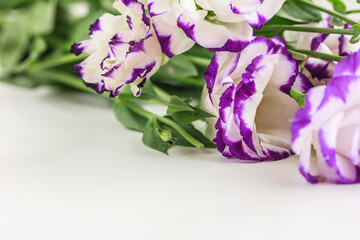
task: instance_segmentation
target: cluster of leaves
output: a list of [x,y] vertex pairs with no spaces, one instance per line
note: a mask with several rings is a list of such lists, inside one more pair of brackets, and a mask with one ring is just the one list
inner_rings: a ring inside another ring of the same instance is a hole
[[[55,75],[65,78],[73,76],[69,66],[78,60],[69,55],[69,49],[72,43],[82,40],[87,38],[88,34],[89,25],[104,12],[108,10],[112,4],[112,0],[90,0],[85,2],[77,0],[35,0],[31,1],[25,0],[0,0],[0,80],[27,87],[35,87],[41,84],[48,84],[53,82],[52,79],[46,79],[45,74],[39,74],[40,70],[44,70],[53,72],[57,70]],[[76,16],[72,10],[75,4],[82,3],[85,14],[81,16]]]
[[117,118],[125,127],[137,131],[143,132],[142,140],[144,144],[151,148],[167,154],[168,149],[172,146],[176,145],[180,146],[204,148],[214,148],[215,144],[208,139],[198,130],[194,126],[191,122],[213,116],[197,107],[192,107],[187,103],[176,96],[171,96],[171,101],[168,105],[167,115],[163,116],[159,116],[157,115],[142,109],[139,105],[135,104],[130,100],[123,99],[121,97],[114,102],[114,111]]
[[[215,144],[204,136],[203,133],[194,127],[193,122],[205,120],[214,116],[204,111],[197,106],[191,106],[193,100],[190,98],[183,100],[176,95],[169,95],[151,82],[147,82],[146,87],[143,89],[141,97],[135,98],[125,89],[115,101],[113,106],[114,112],[118,120],[126,127],[132,130],[143,132],[143,136],[142,140],[144,144],[151,148],[167,154],[169,148],[176,145],[179,146],[203,148],[216,148]],[[167,107],[165,116],[160,116],[146,110],[140,105],[134,102],[144,102],[161,104]],[[186,88],[186,85],[179,85],[179,87]],[[160,78],[153,78],[161,81]],[[168,66],[163,69],[170,68]],[[200,88],[197,92],[201,92]],[[170,60],[169,65],[172,65]],[[198,100],[193,101],[198,103]]]
[[[69,50],[72,44],[88,38],[90,24],[106,12],[117,14],[112,7],[113,0],[10,0],[0,0],[0,81],[31,88],[43,85],[51,85],[95,93],[84,86],[81,79],[71,70],[71,66],[81,61],[83,57],[77,57],[70,54]],[[143,132],[143,141],[145,145],[164,153],[173,145],[203,147],[215,147],[214,143],[207,139],[192,123],[213,116],[205,112],[195,105],[199,103],[200,95],[205,82],[202,76],[212,57],[212,53],[196,46],[185,55],[177,56],[169,60],[151,80],[147,82],[140,98],[133,97],[129,90],[125,89],[118,98],[112,99],[114,112],[118,120],[126,127],[133,130]],[[168,109],[164,117],[145,110],[139,102],[143,101],[166,105]],[[80,7],[82,15],[73,11],[74,7]]]

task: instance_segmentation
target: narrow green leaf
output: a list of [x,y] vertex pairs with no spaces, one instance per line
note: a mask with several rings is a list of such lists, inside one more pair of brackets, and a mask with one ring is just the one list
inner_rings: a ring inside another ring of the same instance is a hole
[[307,55],[305,54],[300,53],[295,51],[289,50],[289,51],[294,59],[302,61],[306,59],[307,57]]
[[336,17],[331,17],[330,21],[329,23],[334,26],[342,27],[344,24],[343,20],[340,19]]
[[147,81],[144,86],[141,90],[141,95],[143,96],[147,96],[145,95],[155,97],[157,96],[157,94],[154,89],[152,84],[151,81]]
[[[340,0],[328,0],[333,6],[334,11],[338,12],[342,14],[346,14],[346,5]],[[344,25],[344,21],[337,17],[332,17],[330,20],[330,24],[334,26],[338,26],[340,27]]]
[[266,24],[267,25],[297,25],[309,23],[306,21],[298,21],[288,18],[284,16],[279,15],[275,15],[274,17],[269,20]]
[[0,68],[2,68],[5,73],[4,75],[8,72],[17,67],[15,67],[20,61],[24,56],[29,38],[28,34],[23,30],[21,26],[16,23],[6,23],[3,27],[0,37]]
[[24,9],[22,13],[23,15],[23,23],[27,32],[34,35],[41,34],[48,34],[52,32],[54,28],[55,18],[56,7],[57,1],[55,0],[48,1],[42,1],[36,2],[29,8]]
[[305,106],[305,102],[306,94],[304,94],[294,88],[291,88],[290,92],[290,96],[298,103],[300,108],[303,108]]
[[34,88],[40,85],[41,85],[41,80],[37,79],[39,78],[29,76],[17,75],[17,76],[2,78],[0,76],[0,81],[20,87],[29,88]]
[[296,0],[287,0],[283,5],[281,9],[283,11],[289,16],[293,17],[293,18],[302,20],[306,21],[317,22],[322,20],[322,18],[321,13],[317,10],[313,8],[301,3]]
[[342,13],[340,14],[345,14],[346,12],[346,5],[340,0],[326,0],[329,2],[333,5],[333,9],[337,12]]
[[192,107],[187,104],[187,103],[183,101],[178,97],[174,95],[175,96],[171,96],[170,101],[171,105],[169,105],[167,110],[167,114],[172,114],[176,112],[185,111],[190,111],[188,112],[194,111]]
[[46,50],[47,46],[46,41],[40,36],[36,37],[35,37],[32,42],[30,47],[30,51],[27,58],[14,70],[17,72],[21,72],[31,64],[37,60]]
[[193,63],[187,58],[186,57],[181,55],[177,55],[169,60],[165,65],[161,67],[159,71],[152,77],[155,78],[164,78],[166,79],[179,78],[194,77],[198,75],[198,73],[197,69]]
[[195,121],[198,120],[211,117],[215,117],[207,112],[206,112],[199,108],[193,108],[193,111],[184,111],[176,112],[172,114],[173,118],[178,122],[182,124],[187,124]]

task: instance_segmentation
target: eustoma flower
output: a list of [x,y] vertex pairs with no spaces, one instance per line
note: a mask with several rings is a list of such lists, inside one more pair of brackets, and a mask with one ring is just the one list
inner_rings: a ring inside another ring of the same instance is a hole
[[161,64],[162,58],[161,48],[150,22],[150,18],[145,15],[144,4],[135,0],[116,0],[114,6],[123,15],[117,16],[109,14],[105,14],[96,21],[91,27],[90,39],[73,45],[72,52],[77,55],[84,53],[89,54],[89,57],[79,64],[73,67],[83,79],[86,85],[101,93],[109,90],[111,98],[117,96],[124,85],[129,84],[135,94],[140,95],[140,89],[148,78],[157,71]]
[[310,90],[306,98],[306,103],[305,108],[299,110],[292,122],[291,128],[292,134],[292,144],[294,152],[300,155],[300,164],[299,168],[301,173],[309,182],[314,183],[325,180],[336,183],[350,183],[359,182],[360,178],[360,93],[360,51],[350,55],[339,62],[335,69],[333,79],[329,81],[328,85],[316,87]]
[[287,95],[296,78],[297,70],[296,62],[292,58],[282,39],[276,37],[269,39],[257,37],[241,51],[236,53],[226,52],[217,52],[205,74],[210,97],[213,107],[213,112],[219,116],[215,127],[217,131],[215,141],[219,150],[224,156],[256,161],[267,160],[276,160],[286,158],[292,154],[290,142],[289,121],[298,109],[296,103]]
[[[320,33],[299,32],[285,31],[284,36],[288,44],[298,49],[303,49],[341,56],[346,56],[360,49],[360,43],[352,44],[350,43],[351,35],[343,35]],[[337,62],[323,60],[318,58],[308,58],[304,66],[306,74],[315,86],[320,85],[322,81],[327,82],[332,76],[336,63]],[[312,23],[300,26],[323,28],[335,28],[330,23],[330,17],[326,17],[328,18],[318,23]],[[347,29],[351,29],[351,25],[345,24],[343,28]]]
[[[170,57],[174,55],[182,53],[191,47],[193,43],[191,40],[208,49],[218,51],[231,51],[236,52],[242,49],[253,37],[253,31],[252,27],[258,29],[277,13],[285,0],[266,0],[262,1],[242,0],[243,1],[235,0],[181,0],[177,1],[167,0],[149,0],[148,4],[151,16],[154,20],[154,25],[160,40],[163,39],[162,46],[164,53]],[[191,39],[187,39],[186,36]]]

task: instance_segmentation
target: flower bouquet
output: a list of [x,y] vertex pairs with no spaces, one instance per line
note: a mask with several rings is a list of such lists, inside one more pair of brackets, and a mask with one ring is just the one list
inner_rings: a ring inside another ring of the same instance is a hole
[[[360,183],[360,22],[351,16],[358,10],[348,11],[345,2],[340,0],[329,0],[325,5],[306,0],[221,0],[124,0],[58,1],[54,0],[29,2],[23,0],[0,3],[3,13],[0,18],[0,81],[27,87],[36,87],[40,85],[55,85],[99,95],[111,103],[116,117],[125,127],[143,133],[142,141],[147,146],[166,154],[169,148],[175,145],[200,148],[217,148],[225,157],[238,159],[240,163],[282,160],[294,154],[299,155],[299,170],[308,182]],[[148,104],[166,106],[166,114],[156,114]]]

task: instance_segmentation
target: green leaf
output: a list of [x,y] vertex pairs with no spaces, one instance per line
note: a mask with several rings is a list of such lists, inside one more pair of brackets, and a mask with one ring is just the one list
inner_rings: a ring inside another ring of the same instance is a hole
[[71,26],[73,27],[69,29],[69,43],[73,44],[71,43],[82,41],[88,38],[89,32],[89,26],[95,22],[103,13],[102,11],[98,10],[99,11],[90,12],[88,15],[81,19],[75,22],[74,26]]
[[192,107],[187,103],[180,99],[179,97],[175,96],[171,96],[170,101],[170,105],[168,106],[167,113],[168,114],[170,115],[174,113],[183,111],[187,111],[189,112],[194,111]]
[[144,131],[145,126],[147,121],[147,119],[139,115],[134,112],[129,108],[126,105],[122,100],[119,100],[114,103],[113,108],[116,117],[120,123],[121,123],[127,128],[137,131]]
[[151,148],[161,152],[165,154],[169,154],[167,152],[170,147],[170,144],[166,141],[162,141],[164,140],[160,137],[160,133],[158,127],[155,125],[158,125],[156,118],[152,118],[148,120],[148,121],[143,132],[142,142],[147,146]]
[[333,26],[335,26],[342,27],[344,24],[343,20],[340,19],[336,17],[331,17],[330,21],[329,23]]
[[298,21],[285,17],[286,16],[275,15],[274,17],[269,20],[266,24],[267,25],[297,25],[309,23],[305,21]]
[[19,71],[21,71],[28,67],[31,64],[37,60],[46,50],[47,46],[46,42],[42,37],[38,36],[39,37],[35,37],[32,42],[30,48],[30,52],[26,60],[21,63],[16,70]]
[[180,78],[193,77],[198,75],[198,73],[197,69],[193,63],[187,58],[186,57],[181,55],[177,55],[169,60],[168,63],[161,67],[159,71],[152,77],[155,78],[169,78],[167,79]]
[[151,81],[148,80],[142,88],[141,91],[141,95],[143,96],[147,96],[145,95],[155,97],[157,96],[157,94],[154,89],[152,84]]
[[289,51],[294,59],[298,60],[303,61],[307,58],[307,55],[305,54],[300,53],[295,51],[289,50]]
[[[279,13],[269,20],[264,26],[279,25],[296,25],[305,24],[309,22],[307,21],[298,21],[285,16],[280,15],[281,13],[280,11]],[[258,36],[262,36],[267,38],[271,38],[275,36],[282,36],[283,30],[267,30],[259,29],[261,30],[256,30],[254,31],[257,37]]]
[[342,14],[346,14],[346,5],[340,0],[326,0],[329,2],[333,5],[333,9],[337,12],[338,12]]
[[290,92],[290,96],[298,103],[300,108],[303,108],[305,106],[305,102],[306,94],[304,94],[294,88],[291,88]]
[[296,1],[297,0],[287,0],[283,5],[281,9],[281,11],[285,12],[287,15],[292,17],[296,19],[305,20],[303,21],[318,22],[322,20],[322,18],[321,13],[317,10],[313,8]]
[[1,9],[6,8],[12,8],[17,7],[23,4],[28,2],[28,0],[0,0],[0,7]]
[[34,88],[40,85],[41,85],[41,80],[40,80],[37,78],[29,76],[17,75],[17,76],[2,78],[0,78],[0,81],[20,87],[29,88]]
[[41,34],[48,34],[52,32],[54,28],[55,19],[55,15],[57,0],[51,0],[44,2],[36,2],[29,8],[24,9],[22,13],[23,15],[23,23],[27,32],[34,35]]
[[0,68],[4,69],[5,74],[13,69],[20,61],[24,56],[25,52],[27,48],[27,44],[29,40],[28,34],[24,31],[23,31],[21,26],[16,23],[6,23],[0,36]]
[[35,37],[30,47],[30,54],[32,59],[38,58],[41,54],[45,52],[47,46],[46,42],[43,37],[39,36],[37,37]]
[[172,114],[173,118],[179,123],[183,124],[187,124],[192,122],[198,120],[211,117],[215,117],[207,112],[206,112],[199,108],[193,108],[193,111],[186,111],[176,112]]
[[[328,0],[333,6],[334,11],[338,12],[342,14],[346,14],[346,5],[340,0]],[[334,26],[338,26],[340,27],[344,25],[344,21],[336,17],[331,17],[330,22],[330,24]]]
[[355,43],[359,42],[360,40],[360,25],[358,24],[354,24],[353,27],[354,32],[353,36],[350,40],[350,43],[354,44]]

